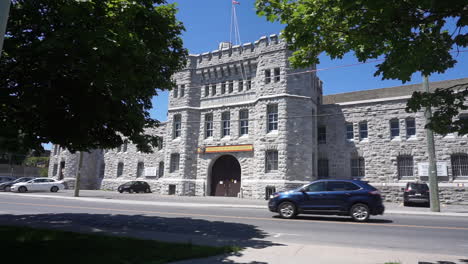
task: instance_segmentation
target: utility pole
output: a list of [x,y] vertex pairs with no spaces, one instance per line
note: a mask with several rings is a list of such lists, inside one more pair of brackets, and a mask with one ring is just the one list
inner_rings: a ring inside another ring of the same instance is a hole
[[[426,128],[427,145],[428,149],[429,165],[428,171],[429,175],[430,199],[430,208],[432,212],[440,212],[439,192],[438,188],[437,169],[435,150],[434,137],[432,129]],[[423,75],[423,90],[429,94],[429,85],[428,76]],[[429,105],[425,110],[426,125],[432,117],[432,111]]]
[[8,20],[10,5],[10,0],[0,0],[0,58],[3,48],[4,37],[5,35],[7,22]]
[[79,197],[80,184],[81,172],[82,165],[83,159],[83,151],[80,151],[79,162],[78,170],[77,173],[75,183],[74,193],[74,197]]

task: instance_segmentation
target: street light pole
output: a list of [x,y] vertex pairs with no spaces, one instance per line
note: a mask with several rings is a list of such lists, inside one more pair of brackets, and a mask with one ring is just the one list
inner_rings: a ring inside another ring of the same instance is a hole
[[[431,211],[436,212],[440,212],[439,193],[438,189],[437,170],[435,151],[434,137],[432,129],[426,128],[427,145],[428,149],[429,165],[428,171],[429,175],[430,199],[430,205]],[[423,75],[423,90],[429,94],[429,85],[428,76]],[[432,117],[432,111],[429,105],[425,110],[426,125]]]
[[7,22],[8,20],[10,5],[10,0],[0,0],[0,58],[3,49],[3,45],[6,29]]

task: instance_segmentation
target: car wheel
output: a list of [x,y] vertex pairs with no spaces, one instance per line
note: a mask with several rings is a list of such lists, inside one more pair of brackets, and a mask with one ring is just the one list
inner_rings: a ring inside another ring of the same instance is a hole
[[129,189],[128,191],[129,193],[133,193],[133,189]]
[[289,219],[293,218],[297,215],[297,211],[296,207],[293,203],[289,202],[284,202],[279,205],[278,210],[279,214],[282,218]]
[[118,190],[119,193],[123,193],[123,190]]
[[52,186],[54,187],[51,187],[50,191],[52,192],[56,192],[60,189],[56,186]]
[[409,206],[410,205],[409,202],[405,201],[404,201],[403,205],[405,206]]
[[150,188],[146,188],[145,191],[145,193],[150,193],[150,191],[151,193]]
[[22,193],[27,192],[27,188],[23,186],[21,186],[20,188],[19,186],[18,192]]
[[354,204],[351,208],[350,212],[350,216],[352,217],[354,221],[360,222],[364,222],[368,220],[370,215],[370,212],[368,206],[364,204],[358,203],[359,204]]
[[11,191],[11,187],[9,186],[8,186],[4,188],[5,193],[6,192],[10,192]]

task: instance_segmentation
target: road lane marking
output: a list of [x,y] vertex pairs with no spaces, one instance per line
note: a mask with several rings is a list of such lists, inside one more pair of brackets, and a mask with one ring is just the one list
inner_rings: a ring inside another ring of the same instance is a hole
[[411,225],[389,224],[367,223],[348,222],[316,220],[294,219],[266,218],[262,217],[234,216],[203,214],[185,213],[181,213],[158,211],[137,210],[94,207],[82,206],[61,205],[41,204],[30,203],[8,202],[0,202],[0,204],[19,205],[35,206],[44,207],[66,208],[77,209],[85,209],[102,211],[103,210],[119,212],[136,213],[144,214],[163,215],[192,216],[190,217],[209,217],[218,218],[235,219],[256,220],[277,221],[295,223],[293,222],[314,223],[333,223],[337,224],[358,225],[374,226],[397,227],[413,228],[432,229],[459,230],[467,230],[468,232],[468,227],[453,227],[433,226]]

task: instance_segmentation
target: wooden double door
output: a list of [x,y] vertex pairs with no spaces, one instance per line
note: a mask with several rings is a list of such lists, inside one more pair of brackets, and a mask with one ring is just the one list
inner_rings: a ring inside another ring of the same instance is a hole
[[224,155],[217,159],[212,168],[211,177],[211,195],[216,196],[237,197],[240,191],[241,183],[241,168],[239,163],[237,159],[230,155]]

